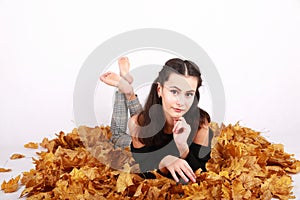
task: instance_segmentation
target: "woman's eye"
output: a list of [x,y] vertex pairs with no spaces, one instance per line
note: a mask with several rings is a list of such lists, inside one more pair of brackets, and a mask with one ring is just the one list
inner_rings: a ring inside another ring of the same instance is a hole
[[187,93],[186,96],[189,97],[193,97],[195,95],[192,93]]
[[178,91],[174,90],[170,90],[171,93],[175,95],[178,94]]

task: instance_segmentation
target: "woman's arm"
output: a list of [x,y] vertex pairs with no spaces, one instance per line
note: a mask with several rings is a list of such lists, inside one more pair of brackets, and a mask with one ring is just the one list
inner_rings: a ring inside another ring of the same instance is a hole
[[136,115],[138,114],[134,115],[129,119],[128,126],[129,130],[132,140],[132,144],[134,148],[141,148],[145,146],[144,144],[139,141],[138,137],[140,129],[140,128],[137,122],[138,115]]
[[185,121],[184,117],[180,117],[177,121],[174,121],[173,135],[175,143],[179,152],[180,158],[184,158],[188,155],[189,151],[189,146],[187,141],[191,131],[191,128],[189,124],[187,124],[186,119]]
[[210,159],[211,147],[211,141],[213,137],[214,133],[213,132],[208,126],[208,122],[205,123],[207,124],[202,125],[200,129],[198,131],[194,139],[192,144],[189,147],[189,152],[185,159],[190,165],[194,171],[200,168],[204,171],[206,171],[206,167],[205,166],[206,162]]
[[207,120],[205,120],[205,124],[202,124],[200,128],[197,132],[195,137],[194,138],[193,142],[196,144],[204,146],[209,146],[209,124]]

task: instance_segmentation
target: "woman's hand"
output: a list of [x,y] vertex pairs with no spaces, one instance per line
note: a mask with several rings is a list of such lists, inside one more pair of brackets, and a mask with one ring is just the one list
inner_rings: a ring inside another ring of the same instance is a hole
[[166,169],[169,171],[176,182],[179,182],[179,178],[177,177],[176,173],[186,182],[188,182],[190,179],[192,182],[196,182],[196,177],[192,169],[186,161],[180,158],[170,155],[168,155],[162,159],[159,165],[159,169],[164,173],[166,173]]
[[190,125],[186,123],[185,119],[182,117],[181,116],[178,120],[174,121],[173,134],[174,140],[177,147],[179,151],[181,158],[182,156],[184,157],[187,155],[188,151],[188,147],[187,140],[190,134],[191,130],[191,129]]

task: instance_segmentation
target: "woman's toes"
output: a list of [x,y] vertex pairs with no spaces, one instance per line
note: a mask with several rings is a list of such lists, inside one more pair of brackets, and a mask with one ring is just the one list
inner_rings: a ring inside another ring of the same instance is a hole
[[128,73],[130,66],[129,59],[126,57],[121,57],[118,61],[118,62],[120,69],[126,73]]

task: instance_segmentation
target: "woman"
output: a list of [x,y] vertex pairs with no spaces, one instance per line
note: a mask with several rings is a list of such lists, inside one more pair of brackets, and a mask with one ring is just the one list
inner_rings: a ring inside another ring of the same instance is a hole
[[[129,63],[127,58],[120,58],[119,62],[120,70],[126,68],[121,74],[121,77],[110,72],[103,75],[100,79],[110,85],[117,86],[126,99],[126,104],[130,111],[131,117],[128,124],[132,141],[130,145],[133,157],[140,166],[142,172],[158,169],[160,173],[168,176],[172,176],[177,183],[180,176],[186,183],[190,180],[195,182],[195,176],[194,171],[200,168],[205,171],[205,164],[210,157],[210,144],[213,134],[208,127],[210,120],[209,115],[203,110],[197,107],[200,96],[198,89],[202,84],[201,74],[197,65],[190,61],[177,58],[171,59],[166,62],[152,86],[143,110],[139,105],[137,97],[133,92],[130,82],[133,78],[128,74],[129,68]],[[136,100],[135,107],[140,107],[132,112],[132,100]],[[126,62],[120,64],[121,59]]]

